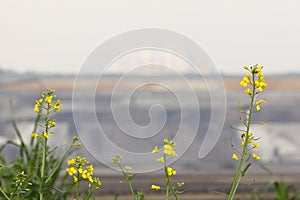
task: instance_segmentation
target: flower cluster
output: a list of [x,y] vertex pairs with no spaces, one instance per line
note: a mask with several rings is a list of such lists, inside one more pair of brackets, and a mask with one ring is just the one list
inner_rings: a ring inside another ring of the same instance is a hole
[[242,146],[245,146],[246,143],[251,144],[252,144],[252,149],[256,149],[260,147],[259,146],[255,141],[259,139],[258,138],[254,138],[254,135],[252,133],[248,132],[248,137],[246,137],[246,132],[243,132],[241,136],[242,140]]
[[53,112],[60,112],[61,103],[60,99],[54,100],[56,99],[55,90],[47,89],[46,91],[42,91],[41,94],[41,98],[35,101],[36,103],[34,107],[34,112],[39,113],[41,116],[42,114],[42,109],[46,107],[45,106],[44,104],[47,104],[47,107],[51,108]]
[[167,167],[167,170],[168,176],[176,175],[177,171],[176,173],[176,170],[170,167]]
[[46,91],[42,91],[41,94],[41,98],[40,98],[35,101],[36,103],[34,107],[34,112],[38,113],[40,117],[44,118],[45,122],[44,126],[44,130],[42,134],[37,133],[33,132],[31,136],[35,139],[39,139],[41,135],[46,139],[50,139],[49,138],[51,134],[50,129],[56,126],[56,121],[49,118],[49,115],[53,112],[60,112],[61,103],[60,99],[56,99],[55,90],[53,90],[47,89]]
[[252,158],[256,160],[260,160],[260,156],[256,155],[258,154],[252,153]]
[[122,160],[122,156],[118,154],[119,155],[116,155],[113,157],[111,159],[112,162],[117,164],[121,164]]
[[[177,183],[176,187],[172,185],[171,180],[171,176],[176,175],[177,173],[177,171],[173,168],[169,166],[167,166],[167,158],[171,159],[177,156],[178,156],[174,149],[174,148],[176,145],[177,144],[173,142],[168,140],[169,139],[164,139],[163,151],[163,155],[159,157],[159,158],[155,161],[163,163],[165,175],[166,179],[165,180],[166,188],[165,188],[167,196],[174,195],[174,196],[177,200],[177,195],[180,193],[182,193],[181,188],[182,188],[184,184],[183,182]],[[150,188],[157,191],[161,189],[160,185],[152,184]],[[152,151],[153,154],[159,153],[159,150],[157,146],[155,146]]]
[[[79,156],[77,156],[67,161],[69,168],[66,169],[67,173],[71,176],[73,176],[73,179],[75,183],[79,181],[80,180],[87,180],[91,183],[95,183],[97,189],[101,184],[100,179],[92,176],[94,171],[93,165],[87,165],[90,163],[85,159],[87,158],[82,158]],[[90,183],[89,186],[90,188]]]
[[[249,95],[252,95],[253,92],[255,96],[256,95],[260,93],[265,89],[267,85],[264,79],[264,73],[262,73],[263,66],[258,66],[257,64],[249,68],[246,66],[245,65],[244,69],[247,70],[246,74],[240,82],[240,85],[244,86],[242,87],[247,87],[244,92],[245,93]],[[266,100],[262,99],[256,102],[256,110],[259,112],[261,109],[260,105],[266,102],[264,101]]]
[[[252,85],[254,84],[256,86],[257,90],[256,92],[262,92],[263,90],[267,85],[265,82],[264,77],[264,73],[261,72],[263,68],[263,66],[258,66],[257,64],[253,66],[252,65],[249,69],[247,66],[244,66],[244,69],[248,71],[239,84],[245,87],[246,87],[250,84]],[[250,78],[250,74],[255,75],[257,76],[253,76],[252,75],[253,79]]]
[[[129,171],[132,170],[132,167],[128,165],[123,166],[122,163],[122,156],[118,154],[111,158],[110,158],[112,162],[116,164],[121,171],[125,180],[127,183],[129,187],[131,194],[134,200],[135,199],[144,199],[144,193],[139,191],[135,191],[133,186],[131,182],[131,180],[136,176]],[[119,183],[122,183],[122,181],[119,181]]]
[[24,171],[23,171],[18,174],[17,175],[14,179],[15,189],[15,193],[19,193],[17,192],[23,193],[27,191],[29,191],[31,190],[27,187],[32,185],[32,183],[27,181],[27,176]]
[[[176,152],[174,151],[174,147],[177,145],[173,142],[168,140],[169,139],[164,139],[164,148],[163,150],[164,156],[162,156],[156,160],[158,162],[165,163],[166,155],[168,155],[172,157],[173,158],[177,156],[178,156]],[[156,145],[152,151],[152,153],[158,153],[159,151],[157,146]]]
[[118,166],[122,172],[124,176],[125,180],[130,182],[133,176],[131,172],[130,174],[130,170],[132,170],[132,167],[128,165],[125,165],[123,168],[122,163],[122,156],[118,154],[119,155],[116,155],[113,157],[111,159],[112,162],[118,165]]

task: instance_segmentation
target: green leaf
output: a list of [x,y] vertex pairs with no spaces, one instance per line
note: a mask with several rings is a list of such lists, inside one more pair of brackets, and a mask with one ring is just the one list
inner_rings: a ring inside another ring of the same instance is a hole
[[275,175],[270,169],[265,166],[261,164],[259,166],[266,172],[270,175],[272,176],[276,176]]
[[49,186],[48,188],[52,189],[62,194],[66,193],[65,192],[65,191],[62,190],[55,187],[53,187]]
[[245,167],[241,173],[242,178],[244,176],[251,165],[251,163],[248,163],[246,167]]

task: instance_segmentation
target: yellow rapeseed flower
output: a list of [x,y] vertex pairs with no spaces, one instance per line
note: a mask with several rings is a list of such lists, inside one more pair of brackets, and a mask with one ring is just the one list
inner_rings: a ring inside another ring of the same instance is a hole
[[87,177],[89,178],[88,179],[90,183],[93,183],[94,181],[93,177],[91,175]]
[[263,66],[259,66],[261,67],[256,67],[255,72],[256,73],[260,73],[263,68]]
[[155,160],[158,162],[164,163],[165,161],[164,162],[164,157],[161,157]]
[[49,123],[51,127],[54,127],[56,125],[56,121],[51,121],[50,119]]
[[248,86],[247,85],[247,83],[242,80],[241,82],[240,80],[240,85],[242,85],[244,87]]
[[263,90],[267,85],[265,82],[260,82],[259,85],[258,89],[261,93]]
[[153,189],[157,191],[161,189],[161,187],[157,185],[152,184],[151,187],[151,189]]
[[88,172],[91,174],[93,174],[93,170],[94,171],[93,165],[90,165],[86,167]]
[[245,139],[243,139],[241,144],[243,145],[241,146],[245,146]]
[[260,156],[256,155],[258,154],[253,153],[252,156],[252,158],[256,160],[260,160]]
[[41,136],[39,134],[32,132],[32,137],[36,139],[37,139]]
[[167,170],[167,172],[169,176],[176,175],[177,171],[176,173],[176,170],[170,167],[168,167]]
[[36,103],[34,107],[34,112],[37,112],[38,113],[40,108],[43,101],[43,99],[39,99],[35,101]]
[[247,74],[245,75],[240,83],[240,85],[244,86],[245,87],[250,83],[250,79],[249,81],[250,77],[250,74],[249,73],[245,73]]
[[84,179],[88,178],[88,174],[87,170],[81,170],[81,172],[78,170],[79,173],[81,173],[83,179],[84,177]]
[[264,80],[264,73],[258,73],[257,75],[259,80],[262,81]]
[[34,108],[34,112],[37,112],[38,114],[39,110],[39,105],[35,104]]
[[156,145],[152,151],[152,153],[158,153],[158,147]]
[[260,105],[256,105],[256,110],[259,112],[261,109]]
[[253,142],[252,141],[253,148],[259,148],[259,145],[257,143]]
[[261,105],[259,104],[265,103],[265,99],[260,99],[262,100],[258,100],[256,103],[256,105]]
[[173,151],[173,147],[169,144],[165,144],[164,147],[164,154],[168,155],[172,155]]
[[83,170],[81,166],[78,170],[78,171],[81,175],[83,172]]
[[75,183],[79,180],[78,179],[75,175],[73,178],[74,183]]
[[60,112],[61,102],[59,98],[54,105],[54,111],[56,112]]
[[66,169],[67,173],[71,176],[76,173],[77,173],[76,169],[73,167],[68,168]]
[[67,161],[67,162],[69,166],[73,166],[75,163],[75,159],[74,158],[72,159]]
[[48,95],[45,99],[45,100],[47,103],[51,103],[53,98],[53,96],[51,94],[49,97]]
[[239,159],[237,155],[236,154],[232,154],[232,159],[233,159],[237,161]]
[[48,139],[50,135],[50,133],[49,133],[45,131],[44,130],[43,136],[44,134],[44,137]]
[[253,94],[252,93],[250,88],[248,88],[243,92],[249,95]]

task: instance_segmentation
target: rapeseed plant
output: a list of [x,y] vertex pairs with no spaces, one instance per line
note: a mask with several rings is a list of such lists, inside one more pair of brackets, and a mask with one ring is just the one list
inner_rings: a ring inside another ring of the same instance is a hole
[[241,140],[242,150],[240,151],[231,143],[231,147],[236,152],[232,154],[232,159],[239,162],[236,171],[231,187],[230,191],[228,195],[228,200],[232,200],[235,195],[241,179],[244,176],[254,160],[260,160],[260,156],[256,153],[252,153],[252,150],[259,148],[259,145],[255,142],[260,138],[256,138],[250,131],[250,127],[252,123],[252,113],[261,111],[261,104],[265,103],[265,99],[256,100],[259,94],[264,90],[267,85],[264,79],[264,72],[262,74],[263,66],[254,65],[250,67],[245,66],[246,74],[240,82],[241,86],[245,87],[244,93],[249,97],[250,101],[249,109],[247,110],[241,105],[239,103],[240,109],[239,111],[241,114],[240,120],[244,128],[242,129],[233,128],[233,129],[241,132]]
[[33,184],[26,179],[28,179],[26,174],[25,174],[23,170],[22,172],[18,173],[13,179],[11,183],[11,187],[14,189],[9,193],[11,194],[6,194],[2,189],[0,186],[0,191],[6,200],[10,200],[13,199],[15,200],[24,199],[24,194],[26,194],[29,190],[30,192],[30,188],[32,185]]
[[[143,193],[138,191],[136,192],[134,191],[133,186],[131,182],[131,181],[135,175],[130,172],[131,169],[132,171],[132,167],[128,165],[122,166],[122,156],[120,155],[115,155],[115,156],[111,158],[111,161],[117,165],[121,171],[123,175],[123,176],[126,181],[128,185],[132,196],[134,200],[144,200],[144,195]],[[116,196],[115,200],[117,198]]]
[[[25,144],[18,126],[13,117],[13,126],[21,143],[18,144],[13,141],[8,141],[0,147],[0,153],[8,145],[12,145],[18,147],[20,150],[20,154],[18,158],[11,163],[7,163],[3,157],[0,157],[0,199],[13,200],[25,199],[29,200],[36,199],[44,200],[43,199],[59,200],[66,199],[71,194],[72,186],[68,181],[68,177],[70,173],[74,172],[73,168],[63,177],[60,176],[60,172],[64,169],[63,165],[69,155],[81,146],[79,139],[75,135],[69,147],[65,141],[66,152],[59,159],[54,153],[57,147],[51,148],[48,144],[48,140],[55,136],[53,129],[56,125],[56,121],[51,117],[53,113],[60,112],[61,102],[56,96],[54,90],[41,91],[41,97],[35,101],[34,110],[37,114],[35,121],[34,128],[31,135],[31,140],[29,145]],[[76,176],[78,182],[85,179],[89,181],[89,189],[85,199],[86,200],[90,199],[95,189],[97,189],[101,184],[100,180],[92,175],[94,170],[92,165],[89,165],[84,168],[76,168],[76,169],[80,176]],[[16,175],[16,171],[21,173]],[[69,166],[72,163],[68,162]]]
[[43,130],[43,134],[36,133],[34,132],[32,133],[32,137],[39,140],[39,141],[42,145],[43,152],[42,155],[42,164],[41,168],[40,175],[41,182],[39,190],[39,200],[43,200],[44,193],[46,182],[45,184],[46,178],[46,167],[47,147],[47,143],[49,138],[52,133],[51,130],[56,124],[55,120],[54,120],[50,118],[50,114],[56,112],[60,112],[60,108],[61,104],[59,99],[55,100],[56,99],[55,90],[53,90],[47,89],[46,92],[42,91],[40,99],[36,100],[36,103],[34,107],[34,111],[39,115],[44,122],[42,126]]
[[79,193],[79,186],[81,181],[88,181],[88,187],[89,189],[87,194],[84,198],[85,200],[89,200],[92,196],[93,192],[101,186],[101,182],[99,178],[93,176],[94,170],[93,165],[89,165],[89,162],[85,159],[87,158],[82,158],[79,156],[77,156],[67,161],[68,166],[69,166],[66,170],[68,174],[68,175],[73,177],[73,181],[75,184],[75,189],[76,195],[74,199],[78,200],[80,196]]
[[[163,155],[159,157],[156,161],[162,163],[164,168],[165,177],[165,188],[166,192],[165,199],[169,200],[170,196],[174,196],[176,200],[178,200],[178,194],[183,193],[182,188],[184,184],[184,182],[178,183],[174,186],[171,181],[171,177],[177,174],[177,171],[173,168],[167,165],[167,162],[171,159],[177,156],[178,156],[174,149],[174,147],[177,145],[173,142],[168,140],[169,139],[164,139],[163,151]],[[153,189],[157,191],[161,189],[160,185],[152,184],[150,189]],[[159,149],[156,145],[152,151],[153,154],[159,153]]]

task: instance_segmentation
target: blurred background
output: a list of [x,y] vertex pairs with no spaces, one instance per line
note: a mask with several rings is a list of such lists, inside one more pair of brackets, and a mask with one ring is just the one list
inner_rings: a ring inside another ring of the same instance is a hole
[[[245,64],[249,66],[257,63],[264,66],[265,75],[268,86],[262,96],[267,100],[260,113],[253,117],[258,121],[266,121],[265,125],[254,125],[252,131],[262,139],[259,140],[261,160],[251,167],[249,180],[256,178],[256,185],[261,185],[269,180],[268,174],[260,168],[259,164],[266,166],[289,182],[299,184],[300,148],[300,106],[300,59],[298,55],[300,51],[300,25],[298,21],[300,13],[300,3],[296,1],[261,1],[255,0],[250,2],[238,1],[168,1],[139,1],[135,0],[121,1],[36,1],[32,0],[24,2],[0,0],[0,137],[0,145],[7,141],[17,139],[11,123],[12,115],[8,102],[13,101],[14,116],[23,135],[29,141],[35,117],[33,110],[34,100],[39,97],[40,91],[46,88],[55,89],[63,105],[61,111],[53,116],[57,121],[56,134],[50,142],[54,145],[63,145],[63,141],[70,141],[73,136],[78,134],[74,122],[72,113],[74,109],[88,116],[84,108],[72,107],[72,93],[76,75],[91,52],[105,41],[118,34],[139,28],[152,27],[172,30],[185,35],[200,45],[212,59],[221,75],[226,93],[226,116],[221,136],[212,151],[203,159],[198,159],[198,152],[208,127],[211,117],[211,98],[205,81],[215,82],[216,78],[215,74],[202,74],[206,80],[186,69],[187,65],[178,70],[187,78],[196,93],[200,106],[200,110],[193,110],[188,101],[183,105],[179,104],[174,95],[164,88],[157,86],[148,86],[138,90],[129,103],[122,99],[125,95],[118,95],[120,106],[130,107],[132,120],[143,127],[149,123],[148,108],[154,104],[160,104],[166,109],[167,120],[160,134],[167,133],[167,137],[172,138],[177,129],[181,119],[181,105],[190,110],[190,121],[196,113],[200,112],[201,118],[197,135],[187,152],[173,164],[181,175],[180,179],[185,181],[191,193],[227,190],[236,164],[231,158],[230,138],[238,144],[240,135],[231,129],[230,125],[239,126],[238,101],[246,105],[248,101],[239,82],[244,73],[242,68]],[[97,88],[95,100],[98,120],[110,140],[125,149],[143,153],[159,143],[161,136],[148,143],[144,141],[132,147],[132,138],[122,132],[115,123],[110,108],[112,91],[123,73],[122,66],[133,66],[139,61],[157,59],[157,55],[145,52],[123,60],[103,77]],[[124,93],[146,79],[157,81],[167,79],[176,89],[173,93],[183,93],[185,89],[178,80],[166,71],[146,69],[126,78],[126,84],[122,86]],[[100,163],[83,147],[80,153],[93,160],[97,166],[97,173],[104,177],[104,190],[109,194],[119,190],[126,190],[126,186],[112,187],[119,179],[116,172]],[[149,190],[148,185],[155,181],[160,172],[146,173],[147,179],[141,180],[137,177],[141,190]],[[178,66],[178,60],[161,55],[159,62],[168,66]],[[98,80],[99,74],[89,74],[86,78],[82,91],[92,86],[88,83]],[[11,146],[1,153],[11,160],[18,151]],[[94,132],[91,125],[86,120],[87,132]],[[218,83],[213,87],[216,91],[224,87]]]

